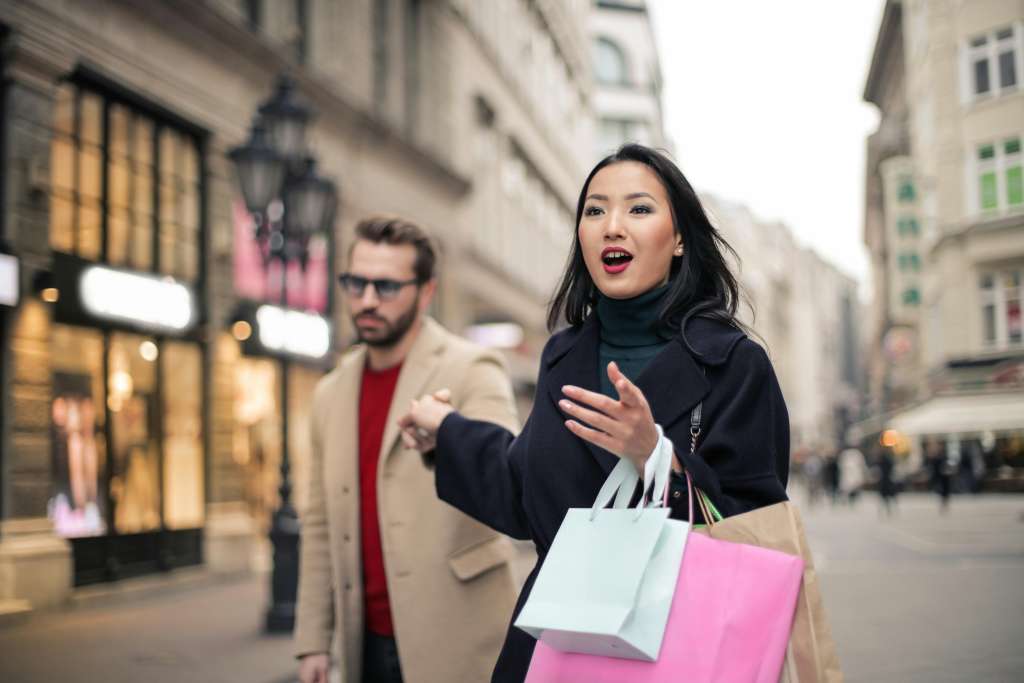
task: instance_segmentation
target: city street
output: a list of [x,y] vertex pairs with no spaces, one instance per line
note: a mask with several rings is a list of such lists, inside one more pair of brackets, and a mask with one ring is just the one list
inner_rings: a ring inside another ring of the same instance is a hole
[[282,683],[292,681],[296,668],[289,637],[265,636],[260,631],[270,579],[264,574],[227,581],[201,575],[182,582],[174,578],[158,581],[148,578],[125,582],[128,594],[119,589],[85,600],[79,599],[68,609],[36,614],[21,624],[0,627],[0,681],[7,683],[79,682],[84,683],[177,683],[188,680],[197,683]]
[[[1021,680],[1024,663],[1020,642],[1024,631],[1024,496],[955,497],[949,515],[939,517],[935,498],[921,494],[902,496],[896,516],[880,518],[876,499],[870,495],[853,508],[820,504],[805,516],[844,670],[850,682],[938,683]],[[282,683],[294,673],[288,639],[262,636],[258,628],[265,604],[266,576],[226,582],[206,579],[169,587],[147,578],[158,590],[131,589],[76,602],[69,610],[36,614],[23,623],[0,628],[0,678],[5,682],[79,681],[88,682],[145,681],[153,683],[187,680],[209,682]]]
[[879,517],[877,497],[870,493],[853,509],[822,504],[804,514],[844,671],[851,682],[935,683],[969,681],[1020,681],[1024,675],[1024,651],[1020,646],[1024,625],[1024,496],[954,497],[949,514],[939,516],[937,498],[924,494],[902,495],[898,511],[892,518]]

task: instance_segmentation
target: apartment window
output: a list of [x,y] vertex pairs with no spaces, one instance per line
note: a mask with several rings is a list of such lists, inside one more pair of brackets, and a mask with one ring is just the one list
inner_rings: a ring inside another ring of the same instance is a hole
[[900,236],[917,236],[920,232],[920,225],[916,218],[910,217],[904,217],[897,220],[897,231]]
[[630,127],[630,122],[626,120],[602,118],[599,123],[598,138],[600,150],[603,155],[615,149],[629,139]]
[[614,42],[606,38],[597,38],[594,45],[594,61],[595,75],[600,83],[612,85],[627,85],[629,81],[626,58],[622,49]]
[[918,288],[914,287],[909,287],[902,292],[902,303],[909,306],[916,306],[920,304],[920,293]]
[[51,152],[50,245],[55,250],[136,270],[160,272],[187,281],[199,279],[200,173],[200,153],[196,138],[126,103],[78,84],[64,83],[58,89],[55,106]]
[[300,64],[308,64],[310,47],[309,45],[310,35],[310,13],[309,0],[294,0],[295,35],[294,42],[296,58]]
[[898,200],[901,202],[912,202],[915,200],[916,194],[915,188],[912,180],[909,176],[905,176],[900,179],[898,189]]
[[251,30],[256,31],[262,27],[263,17],[263,13],[262,0],[245,0],[244,5],[244,10],[248,26]]
[[383,110],[387,99],[387,86],[389,66],[389,48],[388,39],[390,15],[389,8],[391,0],[379,0],[373,3],[373,89],[374,103],[378,110]]
[[982,35],[976,36],[968,41],[964,56],[962,70],[967,85],[965,95],[968,100],[978,99],[1016,89],[1020,81],[1021,57],[1019,27],[1004,27]]
[[978,209],[983,212],[993,212],[1021,208],[1024,204],[1024,177],[1020,136],[983,144],[976,147],[975,164],[975,185]]
[[915,272],[920,270],[920,260],[919,255],[915,252],[906,252],[899,254],[898,261],[900,270],[905,271],[911,271]]
[[416,131],[419,115],[420,85],[420,58],[422,50],[421,39],[421,0],[406,0],[404,17],[405,21],[404,31],[405,35],[404,52],[404,89],[405,123],[406,132],[412,137],[416,135]]
[[979,283],[982,312],[982,339],[987,346],[1002,347],[1013,345],[1021,345],[1024,340],[1024,326],[1022,326],[1022,301],[1024,301],[1024,270],[1017,268],[985,273],[980,276]]

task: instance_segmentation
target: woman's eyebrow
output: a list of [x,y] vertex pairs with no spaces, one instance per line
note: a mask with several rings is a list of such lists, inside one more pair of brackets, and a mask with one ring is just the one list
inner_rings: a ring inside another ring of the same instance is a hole
[[[643,197],[646,197],[657,203],[657,201],[653,196],[646,192],[635,192],[627,195],[623,198],[627,201]],[[587,200],[608,201],[608,197],[606,195],[598,194],[591,194],[587,196]]]

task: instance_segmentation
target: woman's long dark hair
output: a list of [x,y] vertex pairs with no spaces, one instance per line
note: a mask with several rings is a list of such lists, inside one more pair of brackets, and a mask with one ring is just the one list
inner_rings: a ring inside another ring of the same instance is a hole
[[669,329],[683,330],[688,320],[695,316],[713,318],[741,329],[745,329],[736,316],[740,298],[740,287],[726,260],[727,253],[738,259],[736,253],[710,222],[694,189],[678,167],[665,155],[653,149],[637,144],[625,144],[617,151],[601,160],[589,173],[579,195],[572,248],[565,272],[549,305],[547,323],[549,330],[554,332],[563,318],[572,326],[581,325],[596,305],[598,292],[584,262],[578,227],[581,221],[590,182],[597,172],[612,164],[629,161],[643,163],[658,176],[667,193],[675,229],[682,239],[685,254],[672,260],[669,276],[669,287],[660,315],[661,322]]

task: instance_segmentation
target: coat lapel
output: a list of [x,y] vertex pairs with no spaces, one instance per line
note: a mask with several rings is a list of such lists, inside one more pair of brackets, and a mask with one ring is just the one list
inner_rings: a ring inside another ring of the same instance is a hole
[[675,336],[658,355],[654,357],[634,381],[648,401],[654,420],[666,431],[681,417],[688,414],[709,393],[710,385],[703,372],[683,345],[681,337]]
[[432,318],[424,318],[423,325],[416,341],[403,363],[390,408],[381,444],[380,461],[381,469],[399,436],[398,420],[408,412],[411,401],[420,397],[439,366],[440,357],[445,345],[444,332]]
[[[332,394],[326,426],[327,436],[324,441],[325,469],[345,468],[340,477],[331,475],[326,479],[339,489],[333,492],[337,500],[343,500],[341,488],[345,483],[358,481],[358,409],[362,376],[366,353],[364,348],[357,348],[343,358],[337,384]],[[340,454],[349,454],[349,457],[338,457]]]
[[[649,402],[654,420],[667,430],[683,416],[688,414],[709,392],[710,386],[703,372],[683,345],[681,337],[676,335],[634,380]],[[562,387],[569,384],[600,393],[599,373],[605,370],[598,368],[600,332],[596,315],[591,314],[572,340],[567,340],[565,346],[553,355],[549,373],[548,394],[559,414],[564,415],[557,402],[563,398]],[[588,450],[606,473],[610,472],[619,460],[617,456],[588,442],[584,442]]]
[[[591,315],[583,324],[572,341],[568,343],[561,353],[552,359],[552,365],[549,372],[548,393],[559,415],[567,417],[557,403],[563,398],[562,387],[569,384],[595,392],[600,392],[598,369],[599,326],[595,315]],[[595,459],[605,473],[610,473],[620,459],[616,455],[590,443],[580,440]]]

